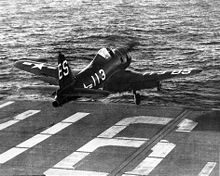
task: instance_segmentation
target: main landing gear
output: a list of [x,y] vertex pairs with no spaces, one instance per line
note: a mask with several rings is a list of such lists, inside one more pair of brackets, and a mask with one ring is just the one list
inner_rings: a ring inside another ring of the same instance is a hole
[[162,86],[161,82],[157,82],[157,91],[161,91]]
[[134,96],[134,102],[136,105],[140,105],[141,101],[141,95],[134,90],[133,92]]

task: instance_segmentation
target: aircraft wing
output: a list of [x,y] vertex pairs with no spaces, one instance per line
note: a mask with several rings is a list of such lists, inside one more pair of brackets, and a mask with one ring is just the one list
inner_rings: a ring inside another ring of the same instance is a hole
[[52,77],[58,79],[58,74],[57,67],[55,67],[51,65],[45,63],[39,62],[28,60],[20,60],[22,61],[18,61],[15,63],[15,67],[28,72],[32,73],[36,75],[43,76],[47,76]]
[[[19,60],[21,61],[17,61],[14,66],[19,69],[32,73],[38,76],[38,80],[39,79],[50,84],[54,85],[58,85],[58,71],[57,67],[53,66],[52,65],[40,62],[38,62],[30,60]],[[76,74],[75,72],[74,74]]]
[[159,82],[163,80],[170,79],[176,77],[181,77],[193,75],[198,73],[202,71],[201,69],[191,68],[187,69],[180,69],[164,71],[147,72],[145,73],[144,74],[128,70],[120,71],[114,74],[111,78],[107,80],[103,87],[104,90],[115,92],[119,92],[136,90],[147,89],[157,87]]

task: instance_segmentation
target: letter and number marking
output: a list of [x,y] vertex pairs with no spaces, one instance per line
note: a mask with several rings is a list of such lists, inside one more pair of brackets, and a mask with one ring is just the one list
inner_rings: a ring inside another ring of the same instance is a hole
[[69,74],[69,70],[68,65],[66,60],[61,64],[62,63],[58,64],[58,75],[60,81],[63,77],[63,76],[67,76]]
[[92,80],[92,83],[94,84],[85,85],[87,84],[83,83],[85,89],[86,88],[90,88],[90,89],[101,83],[102,80],[103,82],[106,78],[106,74],[104,70],[102,69],[101,69],[97,72],[99,73],[93,73],[95,74],[91,76]]
[[186,75],[191,73],[192,69],[176,69],[178,70],[168,71],[157,71],[147,72],[143,74],[146,75],[155,75],[153,74],[162,75],[170,72],[172,76],[173,75],[180,75],[178,74]]

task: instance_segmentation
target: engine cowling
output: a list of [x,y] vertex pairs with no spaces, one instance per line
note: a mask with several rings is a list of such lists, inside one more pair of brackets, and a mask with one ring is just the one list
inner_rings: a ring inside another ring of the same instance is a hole
[[131,61],[131,57],[128,53],[129,51],[125,48],[117,48],[113,50],[114,53],[116,58],[120,60],[120,65],[122,68],[126,68],[130,65]]

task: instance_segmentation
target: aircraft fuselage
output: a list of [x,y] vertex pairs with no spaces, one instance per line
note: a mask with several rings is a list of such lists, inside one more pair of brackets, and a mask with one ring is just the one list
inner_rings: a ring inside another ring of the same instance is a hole
[[103,87],[103,83],[111,77],[114,73],[126,68],[129,66],[131,61],[130,56],[127,55],[126,50],[125,52],[123,48],[119,48],[114,50],[114,55],[111,57],[107,59],[103,58],[99,55],[97,55],[91,63],[83,70],[77,75],[76,76],[76,80],[75,87],[80,88],[85,88],[94,89],[101,88]]

